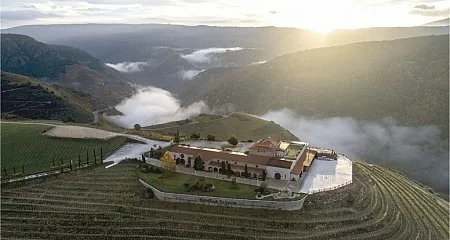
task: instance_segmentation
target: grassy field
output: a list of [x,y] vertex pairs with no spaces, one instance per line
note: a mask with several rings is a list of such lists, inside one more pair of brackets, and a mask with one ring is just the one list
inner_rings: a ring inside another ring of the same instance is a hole
[[158,132],[165,135],[173,136],[177,131],[189,138],[193,132],[200,134],[200,137],[204,139],[209,134],[215,135],[216,139],[228,140],[231,136],[235,136],[241,141],[250,139],[255,141],[256,140],[269,136],[279,139],[288,140],[299,140],[292,133],[273,122],[263,120],[244,113],[232,113],[226,116],[208,115],[202,114],[192,119],[184,120],[151,126],[143,128],[143,130],[149,130],[152,132]]
[[26,175],[38,172],[51,170],[54,158],[57,166],[61,164],[61,157],[66,165],[72,160],[74,164],[78,165],[78,156],[81,155],[82,162],[86,162],[86,153],[88,152],[91,163],[94,161],[93,151],[96,150],[97,159],[100,159],[100,148],[102,148],[104,158],[111,153],[126,143],[127,139],[123,137],[117,137],[109,140],[87,139],[74,139],[54,138],[40,134],[52,127],[51,126],[37,125],[28,125],[1,123],[1,163],[2,169],[1,176],[5,177],[4,169],[7,169],[8,174],[12,174],[15,166],[17,172],[22,172],[22,165],[24,166]]
[[180,203],[172,203],[146,198],[145,189],[137,180],[137,162],[127,161],[107,169],[100,167],[53,176],[47,178],[12,184],[3,184],[1,190],[1,239],[8,239],[89,239],[237,239],[243,240],[258,239],[384,239],[449,239],[449,209],[439,204],[436,197],[423,191],[416,185],[394,172],[380,167],[358,163],[354,164],[353,183],[333,191],[314,194],[307,197],[302,210],[292,212],[260,209],[247,209]]
[[194,191],[188,192],[184,191],[183,183],[187,183],[191,185],[191,186],[196,184],[201,178],[201,177],[180,173],[174,173],[172,176],[166,177],[162,174],[152,173],[140,173],[139,177],[146,182],[160,190],[166,192],[211,196],[220,197],[238,198],[251,199],[256,199],[255,196],[256,194],[254,190],[258,187],[252,185],[242,184],[237,183],[237,189],[231,189],[231,182],[221,180],[206,178],[205,183],[210,183],[215,186],[215,190],[211,192]]

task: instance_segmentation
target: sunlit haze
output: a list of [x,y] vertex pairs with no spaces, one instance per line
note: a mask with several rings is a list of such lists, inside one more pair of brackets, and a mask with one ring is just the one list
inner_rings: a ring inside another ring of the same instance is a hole
[[345,28],[381,27],[394,26],[413,26],[448,17],[449,1],[431,0],[422,1],[384,0],[359,1],[353,0],[323,0],[311,1],[279,0],[275,1],[263,0],[248,0],[244,1],[232,0],[215,0],[211,1],[199,0],[126,0],[85,0],[77,1],[17,0],[17,1],[2,1],[1,23],[3,28],[29,24],[91,23],[129,23],[133,24],[152,23],[197,25],[201,24],[223,26],[278,26],[304,28],[319,32],[326,33],[336,29]]

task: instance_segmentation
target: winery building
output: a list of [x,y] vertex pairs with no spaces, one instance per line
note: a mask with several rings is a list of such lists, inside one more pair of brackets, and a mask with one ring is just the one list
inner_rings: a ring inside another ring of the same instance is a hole
[[250,177],[255,178],[259,177],[265,172],[267,178],[271,178],[283,180],[297,180],[302,176],[303,172],[307,171],[317,152],[309,149],[307,143],[299,142],[283,142],[269,137],[260,140],[252,145],[248,150],[248,154],[240,152],[225,151],[217,149],[196,147],[181,145],[176,145],[171,148],[170,151],[177,163],[185,165],[187,167],[193,167],[195,158],[199,157],[203,160],[206,171],[215,172],[222,172],[226,169],[230,169],[233,175],[245,177],[245,173],[250,174]]

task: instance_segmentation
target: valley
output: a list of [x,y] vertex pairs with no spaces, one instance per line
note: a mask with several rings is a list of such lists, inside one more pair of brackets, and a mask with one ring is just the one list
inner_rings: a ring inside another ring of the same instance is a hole
[[[64,1],[45,4],[2,3],[2,21],[1,40],[1,187],[1,239],[387,239],[449,239],[449,197],[449,25],[448,18],[437,20],[447,3],[427,2],[409,6],[400,1],[382,12],[383,20],[365,18],[390,4],[371,5],[367,3],[325,1],[317,6],[317,2],[256,3],[176,1],[109,3],[93,1],[75,3]],[[333,10],[312,22],[316,10]],[[305,18],[312,28],[298,28],[294,21],[304,24]],[[347,24],[336,14],[345,14],[352,22]],[[233,7],[239,6],[228,16],[220,15]],[[181,13],[190,15],[189,21],[182,20]],[[206,18],[217,26],[203,25]],[[61,17],[68,13],[79,18]],[[362,13],[357,18],[351,12]],[[388,19],[396,11],[395,19]]]

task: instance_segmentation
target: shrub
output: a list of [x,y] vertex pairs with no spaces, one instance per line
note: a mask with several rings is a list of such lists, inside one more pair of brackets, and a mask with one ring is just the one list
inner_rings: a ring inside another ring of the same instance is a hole
[[215,141],[215,136],[210,134],[207,135],[207,140],[210,141]]
[[189,183],[185,183],[183,184],[184,190],[184,191],[189,192],[190,190],[190,184]]
[[238,144],[238,141],[236,137],[234,136],[233,136],[228,139],[228,143],[229,143],[234,146]]

